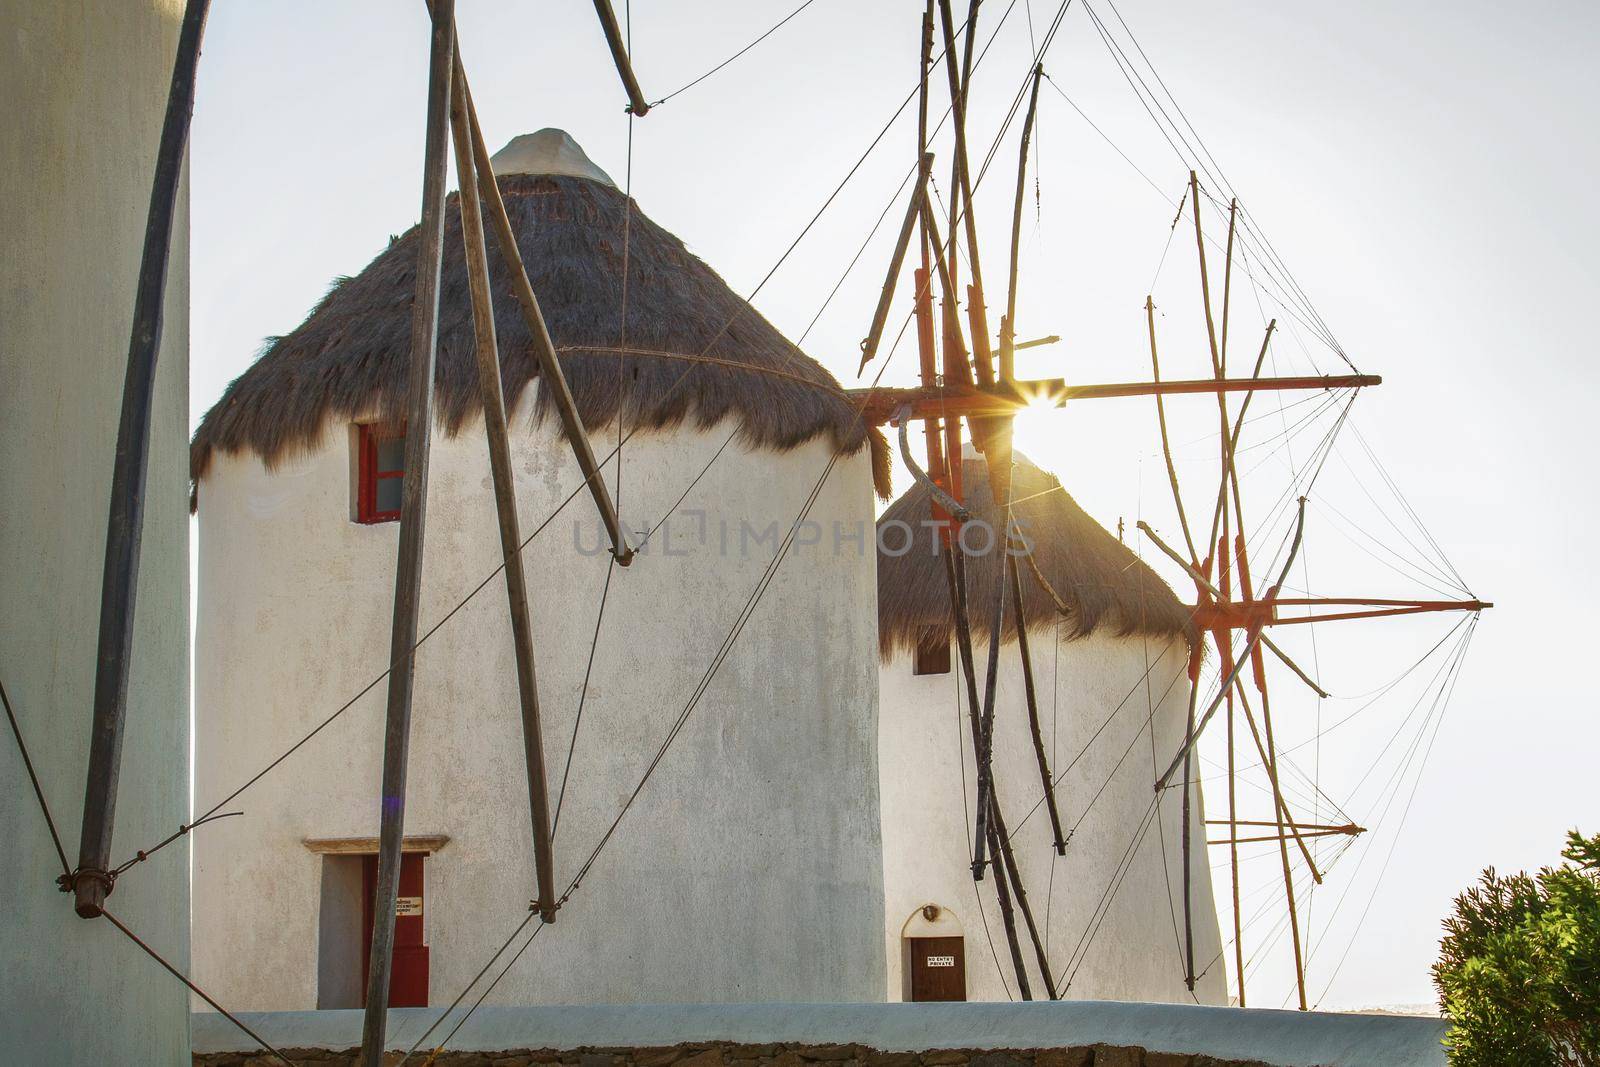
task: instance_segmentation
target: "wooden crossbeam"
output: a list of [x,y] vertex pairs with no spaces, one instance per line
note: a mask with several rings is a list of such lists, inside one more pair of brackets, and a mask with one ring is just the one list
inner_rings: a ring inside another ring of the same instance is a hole
[[1294,391],[1368,387],[1383,383],[1380,375],[1340,375],[1126,382],[1071,385],[1061,378],[1019,380],[1012,386],[965,385],[948,381],[943,387],[848,389],[845,394],[861,408],[863,418],[873,425],[884,425],[900,406],[910,405],[912,419],[1006,415],[1034,405],[1062,406],[1072,400],[1263,391]]
[[[1229,629],[1248,629],[1257,625],[1279,626],[1435,612],[1454,611],[1476,612],[1492,608],[1494,603],[1477,600],[1405,600],[1374,598],[1278,598],[1273,600],[1235,601],[1220,600],[1196,604],[1188,609],[1197,628],[1210,631]],[[1282,616],[1278,609],[1286,606],[1311,607],[1356,606],[1367,610],[1321,613],[1298,616]]]

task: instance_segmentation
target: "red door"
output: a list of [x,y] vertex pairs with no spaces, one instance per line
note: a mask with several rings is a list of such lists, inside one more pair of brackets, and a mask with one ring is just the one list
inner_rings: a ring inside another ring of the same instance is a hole
[[[395,932],[389,998],[389,1007],[424,1007],[428,1005],[429,969],[429,950],[425,940],[424,915],[424,853],[407,853],[402,856],[396,906]],[[368,985],[378,856],[363,856],[364,905],[363,996]]]

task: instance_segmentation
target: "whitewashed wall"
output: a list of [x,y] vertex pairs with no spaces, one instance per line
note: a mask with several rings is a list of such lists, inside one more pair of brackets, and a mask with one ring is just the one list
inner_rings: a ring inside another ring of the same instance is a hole
[[[1151,807],[1154,781],[1182,742],[1187,705],[1186,646],[1181,640],[1124,638],[1101,631],[1082,639],[1057,641],[1053,623],[1029,627],[1044,744],[1059,784],[1056,793],[1064,834],[1079,824],[1063,856],[1056,856],[1043,794],[1029,727],[1017,645],[1002,645],[994,731],[994,776],[1022,878],[1064,999],[1192,1002],[1182,980],[1181,788],[1165,792],[1159,822],[1152,820],[1096,932],[1090,932],[1100,902]],[[952,645],[952,672],[914,676],[911,655],[898,654],[883,665],[880,682],[880,745],[889,1000],[904,998],[902,931],[909,915],[930,902],[953,911],[964,931],[969,999],[993,1001],[1018,995],[990,871],[976,890],[970,871],[975,770],[960,663]],[[1193,922],[1197,971],[1205,972],[1193,995],[1201,1004],[1226,1004],[1224,969],[1196,782],[1195,793]],[[1016,919],[1034,997],[1044,999],[1033,950],[1020,915]],[[982,642],[974,649],[981,694],[988,649]],[[989,591],[973,590],[975,603],[988,603]]]
[[[490,999],[502,1003],[879,1000],[884,980],[877,774],[875,565],[869,459],[864,451],[838,465],[811,513],[824,537],[791,553],[696,711],[586,881]],[[386,663],[398,524],[351,523],[349,428],[336,425],[321,449],[268,472],[254,455],[218,456],[200,488],[200,556],[196,658],[196,808],[206,809],[371,680]],[[701,677],[772,555],[776,540],[756,541],[772,522],[787,529],[828,459],[829,447],[816,441],[782,455],[748,452],[735,441],[682,504],[706,512],[704,537],[694,514],[679,514],[629,567],[615,572],[556,841],[558,888],[565,886],[618,810]],[[406,831],[451,837],[426,866],[432,1003],[452,999],[524,915],[534,890],[519,716],[503,581],[496,579],[418,652]],[[303,838],[376,835],[385,688],[380,684],[331,727],[230,806],[247,813],[196,834],[194,950],[197,979],[232,1007],[277,1011],[315,1007],[320,863]],[[526,552],[549,772],[559,787],[609,557],[575,550],[575,528],[591,553],[603,535],[586,492]],[[476,422],[454,439],[434,435],[421,619],[426,629],[498,563],[500,554],[486,447]],[[637,437],[625,447],[620,498],[625,522],[639,529],[663,516],[728,435],[721,428]],[[575,463],[551,426],[528,429],[532,389],[513,418],[513,457],[525,536],[580,482]],[[863,537],[834,548],[832,524]],[[594,436],[597,455],[615,443],[611,429]]]
[[[0,622],[0,670],[69,856],[76,863],[90,733],[107,510],[133,306],[155,159],[183,8],[181,0],[127,0],[117,3],[0,3],[0,238]],[[0,867],[0,1044],[8,1062],[35,1064],[188,1064],[188,992],[106,922],[82,920],[52,882],[62,871],[8,728],[0,727],[0,823],[6,834]],[[165,324],[156,373],[141,562],[112,857],[119,862],[177,827],[188,811],[188,522],[187,517],[188,195],[181,186],[168,275]],[[120,880],[108,906],[180,969],[188,964],[188,846],[182,840]]]

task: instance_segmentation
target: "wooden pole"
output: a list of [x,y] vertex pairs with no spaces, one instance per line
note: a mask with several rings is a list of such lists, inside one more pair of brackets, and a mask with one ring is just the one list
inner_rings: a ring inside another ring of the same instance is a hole
[[[1321,832],[1354,835],[1366,832],[1366,828],[1353,823],[1339,824],[1297,823],[1291,823],[1294,828],[1310,833]],[[1275,827],[1277,822],[1260,820],[1242,820],[1237,820],[1237,825],[1249,827]],[[1206,825],[1228,825],[1228,820],[1205,820]]]
[[[1242,917],[1238,851],[1236,843],[1238,822],[1235,736],[1236,728],[1236,716],[1233,686],[1226,694],[1227,718],[1227,788],[1229,837],[1230,843],[1229,857],[1233,922],[1235,968],[1238,993],[1237,1006],[1246,1007],[1244,956],[1242,941]],[[1223,565],[1219,573],[1219,581],[1224,600],[1231,596],[1231,568],[1227,567],[1226,554],[1218,550]],[[1223,630],[1215,634],[1221,659],[1226,662],[1232,660],[1231,631]]]
[[1028,900],[1007,828],[996,798],[992,814],[995,828],[995,839],[999,846],[999,854],[1017,906],[1021,912],[1029,934],[1037,965],[1049,1000],[1059,999],[1042,938],[1039,931]]
[[1016,349],[1015,340],[1017,291],[1019,269],[1020,235],[1026,187],[1026,166],[1043,68],[1041,63],[1035,67],[1030,98],[1021,135],[1017,179],[1013,210],[1007,294],[1007,309],[1001,323],[999,355],[999,377],[1002,382],[1011,382],[1015,376],[1014,358]]
[[874,313],[867,338],[861,344],[862,353],[857,375],[876,355],[913,230],[922,212],[922,201],[926,194],[926,183],[931,170],[933,154],[924,152],[919,159],[917,178],[902,226],[899,232],[879,301]]
[[649,112],[651,106],[646,101],[632,68],[626,45],[610,0],[593,0],[607,44],[629,100],[627,111],[640,118]]
[[188,0],[181,26],[157,153],[136,291],[111,482],[101,596],[93,708],[78,869],[73,878],[76,914],[85,918],[97,917],[113,887],[109,871],[134,633],[156,368],[161,341],[171,238],[189,131],[196,71],[210,0]]
[[[1189,558],[1195,568],[1199,568],[1199,559],[1188,521],[1171,452],[1169,435],[1161,392],[1155,394],[1163,454],[1170,486],[1185,542],[1189,552]],[[1156,335],[1153,314],[1153,298],[1147,294],[1146,313],[1154,384],[1161,385]]]
[[423,199],[412,310],[407,429],[392,632],[381,795],[379,849],[361,1059],[362,1067],[382,1067],[394,942],[395,911],[402,849],[411,709],[424,537],[443,242],[449,106],[454,58],[454,0],[433,0],[426,124]]
[[[1001,872],[993,881],[1021,998],[1025,1001],[1031,1001],[1032,997],[1018,935],[1014,911],[1005,873]],[[1001,855],[1001,848],[992,825],[988,831],[988,842],[991,853],[997,856]]]
[[1181,813],[1182,835],[1182,874],[1184,953],[1184,979],[1186,987],[1192,992],[1196,984],[1193,927],[1193,876],[1192,872],[1194,825],[1192,807],[1192,789],[1191,778],[1192,750],[1196,732],[1197,679],[1192,679],[1186,715],[1184,751],[1182,757],[1183,772]]
[[[1181,554],[1157,535],[1148,524],[1141,520],[1135,524],[1161,551],[1186,571],[1203,588],[1220,599],[1220,594],[1204,575],[1184,559]],[[1270,651],[1303,680],[1307,685],[1325,699],[1328,695],[1314,680],[1263,633],[1260,637],[1260,644]],[[1263,616],[1263,625],[1267,621]]]
[[[1275,817],[1283,824],[1293,826],[1294,822],[1280,785],[1275,752],[1270,742],[1264,747],[1245,698],[1241,681],[1239,692],[1262,762],[1268,771],[1275,800]],[[1245,538],[1240,534],[1237,540],[1241,590],[1248,600],[1253,594]],[[1267,684],[1260,649],[1252,649],[1253,675],[1256,686],[1263,699],[1263,713],[1266,714]],[[1308,848],[1295,830],[1295,839],[1315,881],[1320,884],[1323,878]]]
[[947,72],[951,90],[956,172],[958,176],[957,188],[962,202],[972,281],[969,291],[971,298],[969,309],[973,329],[972,348],[979,384],[989,385],[995,381],[985,309],[982,302],[983,286],[966,140],[965,117],[965,90],[958,67],[950,0],[940,0]]
[[[1058,407],[1075,400],[1265,391],[1328,390],[1381,385],[1382,378],[1374,375],[1302,376],[1223,380],[1209,379],[1082,384],[1068,384],[1061,378],[1020,380],[1009,385],[973,386],[963,354],[947,352],[945,382],[937,388],[886,388],[842,390],[868,424],[880,425],[890,420],[903,405],[912,405],[912,418],[959,416],[969,418],[1015,414],[1028,406],[1045,403]],[[947,300],[946,315],[951,311]]]
[[1300,838],[1299,829],[1300,824],[1294,821],[1278,781],[1276,764],[1270,754],[1261,730],[1257,723],[1240,679],[1235,688],[1261,764],[1267,771],[1274,801],[1275,821],[1266,825],[1283,826],[1296,841],[1316,882],[1320,885],[1322,878],[1307,847]]
[[1027,621],[1023,600],[1019,569],[1014,556],[1008,554],[1007,561],[1011,582],[1014,618],[1022,662],[1025,693],[1028,711],[1030,731],[1053,835],[1053,845],[1057,855],[1065,855],[1066,844],[1062,830],[1052,776],[1045,750],[1037,705],[1036,688],[1027,633]]
[[[1274,792],[1280,800],[1274,809],[1278,817],[1277,835],[1286,894],[1294,954],[1299,1011],[1307,1011],[1308,1005],[1305,984],[1304,962],[1291,867],[1289,862],[1288,843],[1284,825],[1284,809],[1277,779],[1276,753],[1271,724],[1270,701],[1267,689],[1263,685],[1261,689],[1263,728],[1266,735],[1267,752],[1272,775]],[[1303,851],[1306,846],[1297,828],[1290,831]],[[1308,851],[1306,857],[1309,863],[1310,859]],[[1313,875],[1317,873],[1313,864]]]
[[1197,175],[1192,169],[1190,175],[1191,207],[1194,220],[1200,271],[1201,288],[1211,356],[1215,378],[1219,379],[1223,377],[1218,342],[1209,295],[1209,285],[1200,210],[1200,198]]
[[547,391],[562,423],[563,429],[613,545],[613,553],[619,565],[626,566],[633,560],[634,549],[629,546],[606,482],[595,460],[593,452],[527,274],[495,177],[460,59],[458,53],[455,64],[456,75],[462,78],[472,138],[474,165],[484,214],[493,230],[501,258],[509,270],[512,287],[533,343],[533,352],[540,365],[541,388]]
[[[1245,647],[1239,659],[1235,662],[1218,693],[1186,741],[1182,751],[1176,754],[1172,762],[1155,784],[1158,791],[1165,788],[1220,705],[1227,688],[1238,678],[1261,636],[1261,625],[1257,624],[1248,631]],[[1280,588],[1299,550],[1303,537],[1305,509],[1305,497],[1299,500],[1297,521],[1291,544],[1277,582],[1269,589],[1268,600]]]
[[[1285,835],[1280,834],[1268,834],[1241,838],[1232,838],[1208,841],[1208,845],[1229,844],[1258,843],[1284,841]],[[1314,830],[1297,829],[1303,837],[1353,836],[1359,833],[1359,829],[1340,827]]]
[[507,597],[515,654],[539,909],[543,923],[553,923],[556,911],[550,813],[538,690],[513,467],[508,438],[484,228],[471,145],[471,126],[463,78],[456,77],[451,86],[451,129],[459,187],[459,201],[474,320],[476,362],[505,572]]
[[1220,352],[1220,377],[1226,377],[1228,347],[1231,289],[1232,261],[1237,211],[1237,199],[1230,199],[1229,225],[1226,249]]
[[[987,653],[987,664],[980,732],[975,752],[977,777],[974,856],[971,866],[973,878],[981,881],[986,863],[984,849],[990,831],[990,811],[993,792],[992,759],[993,726],[997,691],[998,660],[1006,599],[1006,581],[1003,569],[998,571]],[[1001,514],[1009,517],[1008,501]],[[1001,550],[1006,550],[1004,541]]]

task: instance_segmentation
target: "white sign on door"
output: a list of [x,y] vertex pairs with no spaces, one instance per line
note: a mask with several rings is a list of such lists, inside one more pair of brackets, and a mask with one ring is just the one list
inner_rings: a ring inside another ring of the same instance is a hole
[[950,955],[932,955],[927,957],[927,966],[931,968],[936,967],[942,967],[953,968],[955,965],[955,958]]
[[396,916],[405,917],[421,916],[423,912],[423,898],[419,896],[399,896],[396,901]]

